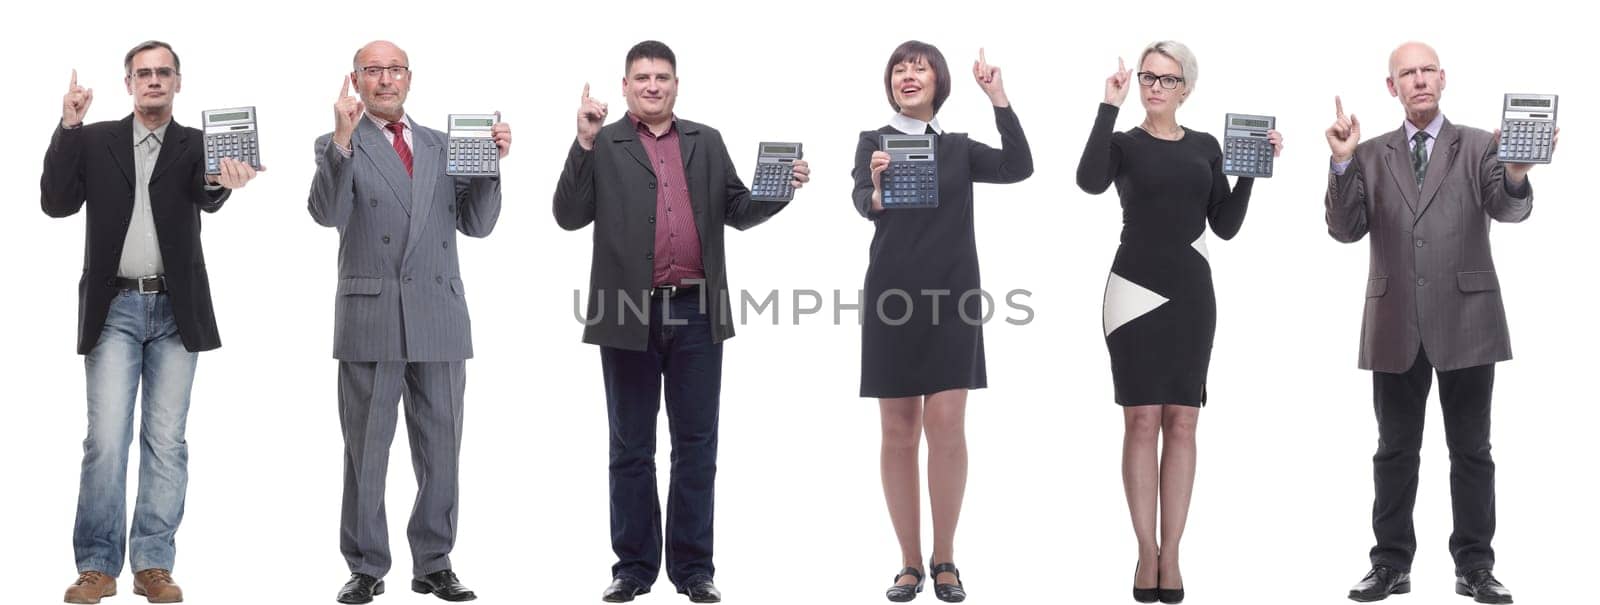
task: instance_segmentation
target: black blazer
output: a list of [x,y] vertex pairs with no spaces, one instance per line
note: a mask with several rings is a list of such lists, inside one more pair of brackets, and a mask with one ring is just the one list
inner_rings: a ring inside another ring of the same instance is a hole
[[[111,300],[118,292],[115,281],[134,203],[135,170],[131,114],[125,119],[84,125],[75,129],[57,128],[45,155],[41,189],[41,209],[51,217],[66,217],[88,206],[83,274],[79,286],[78,354],[87,354],[99,340]],[[200,236],[200,211],[217,212],[230,193],[226,188],[208,192],[205,188],[203,136],[200,130],[180,126],[174,121],[169,125],[152,174],[149,191],[168,293],[182,341],[189,352],[219,348],[220,341],[213,311]]]
[[[642,320],[633,308],[645,309],[654,269],[656,177],[631,121],[625,117],[600,129],[592,150],[586,151],[574,140],[554,195],[553,212],[558,225],[570,231],[595,223],[589,295],[583,339],[585,343],[641,351],[648,347],[648,315]],[[690,198],[700,239],[705,282],[702,292],[715,294],[703,298],[713,319],[713,341],[719,343],[734,335],[725,268],[723,225],[743,230],[766,221],[785,207],[787,203],[751,201],[749,190],[741,183],[718,130],[679,118],[676,123]],[[628,296],[632,307],[619,305],[622,296]]]

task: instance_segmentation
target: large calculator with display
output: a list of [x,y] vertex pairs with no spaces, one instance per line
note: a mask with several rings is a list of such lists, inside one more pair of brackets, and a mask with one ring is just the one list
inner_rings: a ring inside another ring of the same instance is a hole
[[759,146],[757,165],[751,189],[752,201],[785,202],[792,201],[794,196],[793,179],[793,163],[803,158],[802,143],[761,142]]
[[232,158],[260,170],[259,143],[257,133],[256,112],[254,106],[227,109],[207,110],[202,112],[202,120],[205,151],[206,175],[220,175],[221,158]]
[[1273,147],[1268,138],[1269,132],[1275,128],[1275,117],[1228,113],[1226,117],[1225,133],[1223,147],[1223,174],[1244,177],[1271,178],[1273,170]]
[[458,176],[499,176],[499,150],[493,138],[492,128],[498,123],[498,114],[449,114],[448,119],[447,175]]
[[881,175],[881,200],[884,208],[936,208],[939,204],[938,188],[939,182],[935,155],[936,143],[935,135],[914,135],[882,134],[880,138],[880,149],[890,155],[890,165]]
[[1538,164],[1551,162],[1552,146],[1556,123],[1557,95],[1523,94],[1505,94],[1504,98],[1502,127],[1498,151],[1498,156],[1501,162]]

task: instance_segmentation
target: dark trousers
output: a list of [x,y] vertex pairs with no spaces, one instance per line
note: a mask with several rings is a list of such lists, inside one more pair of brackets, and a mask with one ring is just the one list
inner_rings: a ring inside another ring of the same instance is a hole
[[695,292],[669,300],[657,297],[651,301],[650,339],[646,351],[600,347],[610,426],[610,519],[612,546],[618,559],[612,575],[629,577],[648,587],[655,582],[661,566],[663,535],[655,466],[655,445],[663,379],[671,445],[671,470],[666,519],[666,558],[668,578],[681,592],[687,585],[712,578],[713,513],[722,356],[722,345],[713,343],[710,321]]
[[[1374,372],[1374,400],[1379,429],[1379,446],[1373,458],[1375,489],[1372,525],[1377,543],[1370,552],[1371,563],[1409,572],[1416,548],[1413,513],[1416,498],[1426,404],[1434,371],[1424,351],[1419,350],[1414,366],[1403,374]],[[1495,529],[1494,465],[1490,451],[1490,413],[1494,371],[1493,363],[1458,370],[1438,372],[1445,436],[1449,452],[1453,531],[1448,543],[1458,575],[1479,568],[1493,568],[1494,558],[1491,542]]]
[[412,558],[412,575],[418,577],[451,567],[449,556],[456,538],[459,481],[458,466],[464,405],[464,362],[339,362],[339,411],[345,446],[344,482],[340,530],[340,548],[350,570],[381,578],[390,570],[391,562],[385,504],[385,492],[390,446],[394,437],[402,399],[412,460],[418,488],[407,530]]

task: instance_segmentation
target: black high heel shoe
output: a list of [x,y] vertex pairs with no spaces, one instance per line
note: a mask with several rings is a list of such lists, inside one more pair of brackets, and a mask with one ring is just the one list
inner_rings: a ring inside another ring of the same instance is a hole
[[1173,589],[1157,588],[1159,602],[1170,605],[1175,605],[1181,603],[1184,599],[1186,591],[1182,588]]
[[[1150,588],[1139,588],[1136,583],[1132,589],[1133,599],[1140,603],[1156,603],[1159,599],[1159,588],[1154,587]],[[1135,575],[1138,576],[1141,567],[1136,561],[1136,568]]]
[[[923,590],[925,577],[921,571],[913,567],[907,566],[893,578],[894,583],[886,592],[887,600],[894,602],[908,602],[914,599]],[[908,575],[914,577],[918,581],[913,585],[903,585],[898,583],[901,578]]]
[[[936,597],[942,601],[954,603],[964,601],[967,596],[960,578],[959,570],[950,562],[934,564],[930,561],[930,569],[929,576],[934,578],[934,589]],[[937,575],[948,572],[955,576],[957,580],[955,584],[942,584],[937,582]]]

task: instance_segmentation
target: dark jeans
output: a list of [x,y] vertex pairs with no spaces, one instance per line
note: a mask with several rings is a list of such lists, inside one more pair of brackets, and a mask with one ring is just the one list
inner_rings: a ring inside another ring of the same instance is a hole
[[[1375,490],[1372,524],[1377,543],[1370,552],[1371,563],[1409,572],[1416,548],[1413,513],[1416,497],[1426,404],[1434,370],[1424,351],[1419,350],[1414,366],[1403,374],[1374,372],[1374,400],[1379,429],[1379,446],[1373,458]],[[1492,568],[1495,560],[1491,543],[1495,529],[1494,465],[1490,452],[1490,413],[1494,371],[1493,363],[1458,370],[1438,372],[1445,435],[1449,453],[1453,532],[1448,543],[1459,575],[1477,568]]]
[[655,444],[663,378],[671,444],[671,471],[666,520],[666,557],[668,578],[680,591],[693,582],[712,578],[713,514],[722,354],[722,344],[713,344],[710,321],[695,292],[674,297],[668,305],[659,297],[652,300],[650,335],[647,351],[600,347],[610,427],[610,523],[613,549],[619,561],[613,566],[613,576],[627,576],[647,586],[653,585],[662,564],[662,526],[655,468]]

